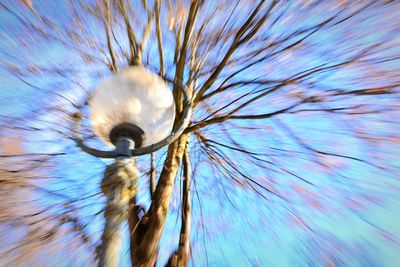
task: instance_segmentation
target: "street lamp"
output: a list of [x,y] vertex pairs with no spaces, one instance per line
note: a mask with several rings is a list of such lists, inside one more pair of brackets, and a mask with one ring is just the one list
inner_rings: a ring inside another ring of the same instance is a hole
[[184,108],[179,124],[175,131],[171,133],[175,118],[175,103],[172,93],[167,84],[161,77],[149,71],[142,66],[132,66],[103,81],[97,88],[88,101],[90,113],[90,120],[95,134],[109,146],[114,149],[105,151],[92,148],[85,144],[79,133],[82,115],[79,111],[75,116],[73,137],[78,146],[84,151],[93,156],[105,158],[114,158],[115,162],[106,168],[101,185],[102,191],[107,198],[104,215],[105,223],[101,244],[98,251],[99,265],[109,267],[118,266],[121,243],[121,224],[126,220],[130,200],[136,196],[137,180],[139,174],[133,157],[150,153],[170,144],[177,139],[188,125],[191,115],[192,105],[182,85],[177,87],[182,91]]

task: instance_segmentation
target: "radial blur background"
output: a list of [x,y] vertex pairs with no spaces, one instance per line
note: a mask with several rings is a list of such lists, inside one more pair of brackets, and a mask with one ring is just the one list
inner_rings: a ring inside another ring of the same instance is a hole
[[[105,149],[105,145],[94,134],[91,128],[86,100],[100,82],[114,71],[128,66],[130,49],[123,17],[118,10],[118,3],[125,4],[134,33],[139,40],[143,40],[142,57],[144,67],[163,76],[172,89],[179,59],[183,55],[185,66],[182,80],[200,99],[193,113],[189,151],[193,168],[191,253],[190,266],[400,266],[400,1],[360,1],[332,0],[266,1],[262,7],[259,1],[203,1],[192,34],[186,40],[185,26],[191,15],[190,6],[194,1],[160,1],[159,27],[155,25],[155,1],[81,1],[1,0],[0,8],[0,266],[96,266],[96,248],[99,244],[104,221],[102,214],[104,202],[99,186],[105,167],[113,161],[91,157],[81,151],[71,138],[73,114],[83,107],[83,135],[91,146]],[[179,243],[182,173],[180,169],[176,178],[168,215],[161,242],[158,266],[163,266]],[[150,155],[137,158],[141,175],[139,179],[139,202],[148,209],[151,199],[148,191]],[[129,231],[126,224],[121,266],[129,266]],[[156,152],[157,174],[163,168],[166,148]],[[239,32],[253,13],[255,21],[246,30]],[[160,51],[157,28],[162,34],[162,57]],[[109,24],[104,3],[111,5]],[[213,80],[205,94],[200,89]],[[115,53],[110,54],[110,42]]]

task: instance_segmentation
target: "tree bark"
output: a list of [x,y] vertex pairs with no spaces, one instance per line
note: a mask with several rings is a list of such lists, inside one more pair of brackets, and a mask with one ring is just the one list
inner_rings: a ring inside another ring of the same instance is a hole
[[190,202],[191,172],[190,158],[189,156],[188,147],[186,147],[185,152],[183,158],[183,169],[184,175],[182,201],[182,207],[181,226],[178,249],[171,255],[169,260],[166,267],[182,267],[186,266],[190,256],[190,243],[191,209]]
[[[158,246],[162,231],[164,226],[175,178],[186,147],[188,136],[184,133],[178,140],[171,144],[168,150],[168,154],[155,191],[153,196],[153,200],[149,210],[138,222],[136,228],[133,223],[130,223],[131,239],[131,254],[132,266],[149,267],[155,266],[158,254]],[[134,208],[132,208],[129,215],[131,222],[137,220],[138,218]]]

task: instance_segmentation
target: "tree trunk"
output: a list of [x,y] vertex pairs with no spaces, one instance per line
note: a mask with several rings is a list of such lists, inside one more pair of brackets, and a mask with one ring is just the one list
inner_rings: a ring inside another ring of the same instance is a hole
[[183,158],[183,169],[184,175],[182,201],[182,209],[181,226],[178,249],[171,255],[169,260],[166,267],[182,267],[186,266],[189,260],[190,254],[190,243],[191,209],[190,202],[191,172],[190,159],[188,150],[187,146]]
[[137,226],[131,222],[133,222],[139,218],[134,208],[131,208],[130,214],[131,248],[131,252],[132,266],[141,267],[151,267],[155,266],[158,254],[158,248],[161,235],[164,226],[176,174],[186,146],[188,136],[184,134],[176,141],[169,146],[167,157],[157,185],[149,211],[139,221]]

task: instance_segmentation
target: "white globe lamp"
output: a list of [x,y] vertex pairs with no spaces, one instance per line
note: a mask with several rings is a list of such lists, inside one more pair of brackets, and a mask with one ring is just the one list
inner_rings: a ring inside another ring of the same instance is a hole
[[141,66],[132,66],[107,79],[100,84],[89,100],[90,114],[90,118],[94,131],[106,144],[116,146],[118,138],[130,138],[135,144],[135,148],[146,146],[159,142],[168,136],[171,132],[175,116],[175,105],[173,95],[166,82],[159,76],[153,73]]

